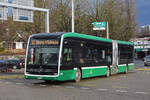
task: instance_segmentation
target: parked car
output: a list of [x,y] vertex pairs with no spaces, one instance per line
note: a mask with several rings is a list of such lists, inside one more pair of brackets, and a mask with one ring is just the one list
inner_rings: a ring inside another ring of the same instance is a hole
[[150,65],[150,55],[149,55],[145,57],[144,60],[144,66]]
[[7,67],[9,68],[16,69],[20,69],[24,67],[23,61],[22,60],[10,59],[11,60],[7,60]]
[[4,60],[0,60],[0,70],[1,72],[5,72],[5,71],[7,68],[6,61]]

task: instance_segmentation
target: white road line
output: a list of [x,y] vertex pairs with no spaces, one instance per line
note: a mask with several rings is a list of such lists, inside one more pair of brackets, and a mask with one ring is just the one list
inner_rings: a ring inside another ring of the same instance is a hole
[[25,83],[23,83],[16,83],[16,85],[21,85]]
[[56,87],[62,87],[58,85],[53,85],[52,87],[58,88]]
[[40,84],[40,86],[44,87],[48,85],[46,85]]
[[149,94],[146,92],[134,92],[137,94]]
[[95,90],[102,91],[107,91],[109,89],[97,89]]
[[80,87],[80,89],[83,89],[86,90],[90,88],[86,87]]
[[127,93],[127,91],[123,90],[116,90],[116,92]]

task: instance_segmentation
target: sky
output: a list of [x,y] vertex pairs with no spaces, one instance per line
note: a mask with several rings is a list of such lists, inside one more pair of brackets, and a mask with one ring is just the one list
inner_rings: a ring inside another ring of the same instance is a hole
[[150,0],[136,0],[136,5],[137,13],[136,11],[137,15],[137,20],[138,26],[148,25],[149,24],[150,26]]

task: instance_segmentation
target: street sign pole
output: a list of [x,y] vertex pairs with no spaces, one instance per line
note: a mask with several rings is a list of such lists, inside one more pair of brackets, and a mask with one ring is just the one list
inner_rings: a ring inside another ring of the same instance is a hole
[[76,32],[74,30],[74,0],[72,0],[72,32]]
[[107,20],[107,34],[106,32],[107,35],[107,39],[109,39],[109,22]]

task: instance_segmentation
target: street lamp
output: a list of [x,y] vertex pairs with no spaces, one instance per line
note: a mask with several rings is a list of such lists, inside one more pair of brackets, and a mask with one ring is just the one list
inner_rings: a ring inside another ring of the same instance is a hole
[[109,39],[109,22],[107,20],[107,28],[106,32],[107,36],[107,39]]
[[74,32],[74,0],[72,0],[72,32]]

